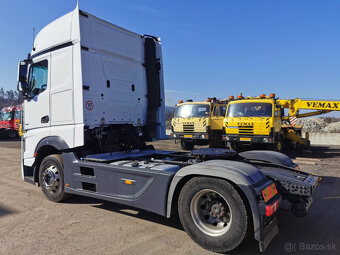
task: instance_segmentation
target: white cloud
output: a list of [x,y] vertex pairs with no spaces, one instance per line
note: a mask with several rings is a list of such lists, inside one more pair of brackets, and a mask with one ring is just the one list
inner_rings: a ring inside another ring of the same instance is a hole
[[139,4],[133,4],[129,6],[130,8],[131,9],[139,12],[148,13],[158,14],[161,12],[158,10],[145,5]]

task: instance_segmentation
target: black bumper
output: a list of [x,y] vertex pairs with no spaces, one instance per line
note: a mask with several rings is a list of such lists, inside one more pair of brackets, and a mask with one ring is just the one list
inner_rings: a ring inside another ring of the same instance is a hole
[[275,139],[271,136],[267,135],[252,135],[254,136],[248,135],[222,135],[222,140],[224,141],[236,143],[243,143],[247,144],[252,143],[275,143]]
[[174,138],[179,139],[183,139],[200,140],[207,140],[208,142],[208,133],[204,132],[200,133],[182,133],[174,132],[173,135]]

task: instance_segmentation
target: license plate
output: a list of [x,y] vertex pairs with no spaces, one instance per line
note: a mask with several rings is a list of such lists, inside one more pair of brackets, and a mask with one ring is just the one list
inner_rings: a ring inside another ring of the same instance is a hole
[[240,138],[240,141],[251,141],[251,138]]
[[192,138],[192,135],[184,135],[185,138]]

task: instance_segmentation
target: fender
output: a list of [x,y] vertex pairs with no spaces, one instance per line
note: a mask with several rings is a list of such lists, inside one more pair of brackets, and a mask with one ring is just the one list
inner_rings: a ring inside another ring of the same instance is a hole
[[[52,137],[47,137],[41,140],[38,144],[35,149],[34,155],[36,155],[34,161],[34,162],[31,168],[33,169],[33,173],[32,179],[33,183],[36,182],[38,182],[38,177],[37,177],[39,169],[40,163],[43,158],[38,154],[39,150],[45,146],[49,146],[54,148],[59,151],[65,150],[69,148],[65,141],[61,138],[57,136],[50,136]],[[49,152],[47,152],[47,154],[52,154]],[[46,153],[42,154],[45,155],[45,154]]]
[[193,176],[198,175],[202,176],[222,178],[230,181],[237,185],[243,192],[247,198],[251,209],[253,218],[255,239],[259,241],[261,238],[261,225],[255,190],[254,189],[257,183],[270,182],[259,169],[249,164],[241,162],[228,160],[210,160],[208,161],[185,167],[179,170],[175,175],[169,187],[167,207],[167,217],[170,218],[171,214],[171,207],[174,194],[176,187],[182,178],[189,176]]
[[41,147],[46,146],[51,146],[57,149],[58,150],[64,150],[69,149],[69,148],[65,141],[61,138],[57,136],[51,136],[43,139],[39,142],[35,150],[35,153],[38,152]]
[[251,151],[247,151],[239,153],[238,155],[248,160],[256,160],[268,162],[293,168],[299,166],[294,163],[293,162],[291,158],[286,155],[282,153],[273,151],[257,150],[253,150]]

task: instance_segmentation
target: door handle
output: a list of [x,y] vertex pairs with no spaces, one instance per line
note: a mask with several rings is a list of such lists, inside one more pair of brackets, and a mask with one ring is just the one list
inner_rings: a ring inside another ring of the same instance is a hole
[[49,116],[45,116],[41,118],[41,123],[48,123],[49,121]]

